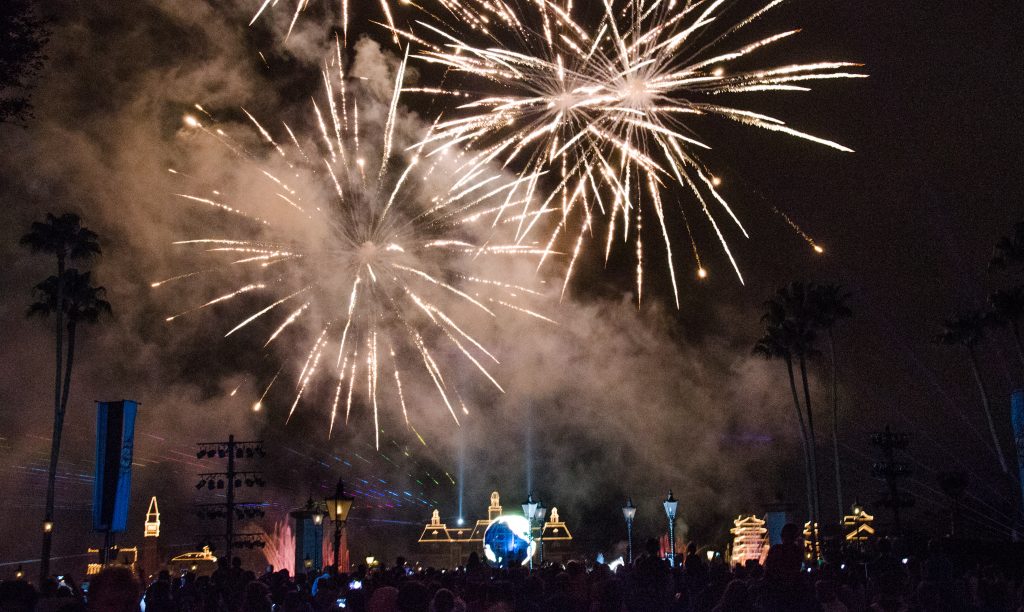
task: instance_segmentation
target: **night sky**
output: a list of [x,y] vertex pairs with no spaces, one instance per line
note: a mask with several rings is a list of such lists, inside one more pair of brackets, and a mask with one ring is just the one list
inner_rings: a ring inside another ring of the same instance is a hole
[[[871,506],[881,492],[868,473],[875,454],[868,436],[886,425],[912,434],[910,489],[919,500],[910,517],[925,530],[938,530],[945,502],[934,477],[943,469],[968,472],[967,530],[982,538],[1005,538],[1017,492],[1000,474],[964,354],[932,343],[944,317],[984,305],[991,290],[1023,280],[986,271],[994,242],[1024,218],[1024,86],[1018,35],[1024,25],[1024,6],[993,2],[870,2],[793,0],[754,27],[750,36],[801,26],[802,33],[759,58],[767,64],[823,59],[861,61],[870,79],[816,82],[811,93],[751,97],[749,107],[853,148],[851,155],[765,131],[710,121],[693,127],[716,147],[705,158],[724,180],[722,190],[752,234],[728,236],[747,282],[740,285],[706,227],[696,230],[711,278],[698,283],[689,259],[681,276],[682,307],[676,311],[653,235],[642,305],[636,307],[630,250],[617,249],[606,268],[592,250],[562,302],[555,293],[541,308],[561,323],[554,331],[512,319],[485,330],[505,362],[496,372],[510,391],[499,398],[481,387],[468,392],[477,405],[461,433],[443,414],[421,417],[424,446],[390,414],[380,454],[372,447],[372,429],[359,423],[327,440],[325,407],[309,406],[286,426],[287,396],[259,415],[248,409],[281,363],[281,355],[261,356],[255,338],[215,341],[239,316],[230,307],[168,327],[162,319],[202,297],[151,290],[150,281],[182,271],[187,257],[169,243],[209,221],[209,213],[182,206],[166,167],[216,165],[220,157],[183,135],[180,117],[197,101],[226,123],[242,123],[237,108],[305,121],[330,20],[316,1],[288,45],[279,43],[291,12],[280,7],[252,28],[245,28],[258,1],[145,0],[86,7],[76,2],[50,2],[53,34],[34,94],[35,118],[23,125],[2,125],[0,267],[0,484],[0,565],[37,557],[52,409],[52,337],[46,324],[24,318],[33,285],[52,273],[53,263],[18,246],[18,237],[46,212],[75,211],[100,235],[104,254],[92,267],[115,309],[114,319],[82,332],[58,490],[57,556],[79,554],[99,537],[89,533],[94,398],[141,400],[133,515],[125,541],[138,537],[147,498],[158,494],[170,543],[188,547],[202,528],[187,512],[192,501],[213,501],[196,493],[194,442],[235,435],[266,438],[269,488],[257,494],[274,504],[268,523],[344,476],[358,492],[353,538],[359,551],[399,552],[436,505],[450,523],[456,515],[457,448],[465,444],[466,518],[482,515],[492,488],[517,507],[530,483],[593,551],[610,550],[623,536],[619,506],[628,493],[639,506],[637,534],[653,535],[662,523],[658,499],[672,486],[686,527],[698,541],[724,544],[728,520],[781,500],[802,505],[801,467],[784,368],[750,356],[763,300],[791,279],[841,283],[851,291],[854,316],[837,329],[841,374],[840,438],[846,494]],[[1023,380],[1007,338],[997,334],[979,353],[1005,448],[1011,448],[1008,395]],[[814,365],[824,510],[833,509],[824,363]],[[366,32],[389,52],[376,3],[356,10],[350,38]],[[772,207],[787,215],[827,250],[817,256]],[[742,15],[760,5],[737,0],[729,14]],[[206,174],[241,183],[226,166]],[[409,101],[409,110],[429,117],[430,106]],[[559,286],[557,265],[539,278]],[[365,528],[393,524],[393,538]]]

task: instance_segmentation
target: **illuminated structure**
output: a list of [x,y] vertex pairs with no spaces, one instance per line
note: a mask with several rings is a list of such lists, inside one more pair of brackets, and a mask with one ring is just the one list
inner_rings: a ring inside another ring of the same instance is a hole
[[[439,510],[434,509],[430,522],[425,525],[418,540],[420,553],[424,565],[438,567],[453,567],[464,564],[471,552],[483,553],[486,530],[503,514],[499,493],[495,490],[490,496],[487,519],[479,519],[470,527],[450,527],[441,521]],[[560,520],[557,508],[552,508],[550,515],[543,525],[533,525],[533,537],[535,541],[543,540],[545,560],[565,563],[572,557],[572,535],[566,524]]]
[[855,503],[851,509],[852,514],[843,517],[844,539],[847,544],[862,545],[871,540],[875,535],[875,530],[872,525],[872,523],[875,517],[867,513],[858,503]]
[[[130,547],[120,548],[114,545],[110,550],[108,566],[121,566],[129,568],[133,574],[137,572],[138,552],[138,547]],[[97,574],[103,569],[104,565],[100,562],[94,562],[87,565],[86,574],[90,576]],[[102,549],[91,547],[86,550],[91,554],[96,554],[99,559],[102,559]]]
[[744,565],[749,559],[762,564],[769,548],[767,534],[766,521],[758,518],[754,515],[745,516],[741,515],[734,522],[734,526],[729,532],[734,536],[731,550],[730,561],[731,565]]
[[818,523],[814,523],[814,537],[812,537],[811,522],[805,522],[803,534],[805,554],[805,559],[809,561],[820,558],[821,554],[820,541],[820,528]]
[[210,575],[216,568],[217,557],[213,554],[208,546],[204,546],[201,551],[184,553],[171,559],[170,566],[173,575],[179,575],[183,572],[192,572],[201,575]]
[[140,570],[143,576],[151,576],[157,574],[163,565],[163,558],[160,545],[160,516],[157,499],[154,495],[151,499],[145,518],[143,540],[139,558]]

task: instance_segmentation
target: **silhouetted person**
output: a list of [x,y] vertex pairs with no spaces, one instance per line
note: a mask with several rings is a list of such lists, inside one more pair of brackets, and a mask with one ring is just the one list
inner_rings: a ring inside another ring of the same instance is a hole
[[145,594],[146,612],[176,612],[176,607],[171,596],[171,590],[169,581],[156,580],[146,591]]
[[435,593],[428,609],[428,612],[454,612],[456,604],[456,600],[454,594],[449,590],[445,588],[441,588]]
[[138,612],[140,608],[140,593],[139,586],[130,569],[120,566],[108,566],[99,572],[90,584],[88,603],[88,611],[93,612]]
[[251,582],[246,587],[241,608],[241,612],[271,612],[272,606],[269,588],[264,584],[260,582]]
[[37,598],[37,594],[34,588],[27,582],[23,580],[7,580],[5,581],[0,581],[0,611],[5,612],[30,612],[34,609]]
[[697,579],[702,579],[705,574],[705,565],[703,560],[698,553],[698,548],[695,542],[692,541],[688,543],[683,564],[687,576]]
[[402,583],[399,587],[397,599],[397,609],[401,612],[426,612],[429,605],[430,596],[426,588],[421,582],[410,580]]
[[712,610],[712,612],[753,612],[753,608],[751,604],[747,585],[741,580],[736,579],[729,582],[718,604]]
[[849,612],[848,607],[839,600],[836,588],[836,584],[830,580],[821,580],[815,583],[816,600],[818,603],[822,612]]
[[770,547],[765,563],[765,572],[767,579],[775,581],[791,581],[798,578],[804,555],[803,547],[799,539],[800,534],[797,525],[788,522],[782,529],[780,534],[781,542]]

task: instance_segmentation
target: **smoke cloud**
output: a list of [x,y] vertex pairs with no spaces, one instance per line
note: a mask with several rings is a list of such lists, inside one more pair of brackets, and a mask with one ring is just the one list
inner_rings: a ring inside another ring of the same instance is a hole
[[[256,414],[250,409],[281,365],[292,382],[304,343],[266,354],[255,334],[219,338],[242,311],[234,303],[166,324],[165,317],[213,298],[213,281],[203,277],[154,290],[149,283],[203,266],[203,261],[172,242],[230,229],[174,194],[221,189],[256,207],[274,195],[260,189],[259,164],[242,162],[229,149],[182,126],[182,116],[201,104],[234,143],[259,151],[259,136],[237,108],[311,128],[308,97],[319,95],[319,75],[335,38],[314,18],[301,18],[286,43],[259,47],[254,38],[282,39],[290,17],[276,11],[254,29],[246,29],[253,5],[151,0],[85,6],[58,2],[49,64],[36,92],[37,119],[27,128],[0,127],[8,154],[0,163],[0,191],[5,209],[0,248],[7,264],[0,273],[5,298],[0,304],[6,347],[0,372],[0,442],[17,463],[1,473],[8,491],[19,491],[0,506],[0,534],[8,543],[0,562],[36,557],[35,527],[42,503],[51,419],[52,355],[50,327],[23,319],[31,285],[52,273],[52,262],[19,250],[17,237],[46,212],[76,211],[101,237],[105,254],[92,265],[115,310],[115,318],[81,331],[61,472],[58,554],[84,552],[89,501],[93,422],[90,400],[132,398],[141,400],[134,508],[141,517],[148,495],[161,495],[161,511],[181,520],[172,530],[181,544],[203,528],[185,516],[194,497],[194,441],[226,437],[275,439],[263,468],[272,486],[262,494],[286,511],[338,476],[332,456],[365,449],[373,439],[366,412],[355,411],[352,425],[327,438],[328,403],[314,399],[299,406],[295,420],[285,425],[286,393]],[[409,382],[410,416],[426,447],[406,429],[394,401],[383,406],[385,438],[394,439],[435,473],[455,474],[459,440],[465,440],[467,519],[483,513],[489,491],[499,489],[510,508],[526,495],[527,463],[535,490],[594,548],[618,540],[619,506],[629,494],[639,506],[637,532],[654,534],[662,527],[660,500],[670,487],[681,500],[681,519],[699,536],[721,538],[726,519],[740,512],[761,512],[768,501],[797,498],[781,473],[793,463],[793,417],[776,366],[749,356],[749,326],[727,334],[686,341],[673,316],[654,298],[638,308],[632,295],[603,299],[561,294],[558,260],[537,273],[535,262],[480,259],[479,275],[537,287],[542,295],[529,298],[529,306],[558,321],[554,324],[511,312],[490,318],[463,303],[452,304],[453,313],[502,361],[493,371],[507,393],[496,392],[471,364],[440,348],[470,412],[462,418],[463,435],[424,380]],[[399,58],[369,37],[354,41],[351,71],[364,95],[363,121],[382,126]],[[429,120],[404,106],[398,120],[396,150],[422,137]],[[408,468],[377,461],[395,489],[421,491]],[[430,509],[414,505],[399,512],[374,508],[370,515],[426,522]],[[427,487],[445,516],[455,515],[455,487]],[[723,320],[750,319],[750,314],[721,309]],[[257,162],[278,165],[271,150]],[[311,181],[306,192],[326,187]],[[528,436],[533,456],[524,456]]]

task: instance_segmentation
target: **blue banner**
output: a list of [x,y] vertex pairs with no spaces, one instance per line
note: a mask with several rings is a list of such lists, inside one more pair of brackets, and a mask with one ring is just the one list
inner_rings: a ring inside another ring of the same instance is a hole
[[134,441],[134,427],[138,404],[130,399],[112,402],[97,402],[97,426],[96,469],[93,500],[93,528],[97,531],[124,532],[126,526],[130,496],[131,472]]

